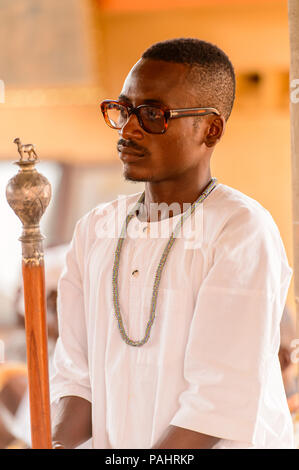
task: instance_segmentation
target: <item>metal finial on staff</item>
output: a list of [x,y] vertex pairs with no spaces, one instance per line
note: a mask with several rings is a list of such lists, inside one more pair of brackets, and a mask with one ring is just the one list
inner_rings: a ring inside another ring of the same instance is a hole
[[31,144],[22,145],[20,139],[16,138],[13,142],[17,144],[20,158],[16,163],[20,168],[19,172],[9,180],[6,190],[7,201],[23,224],[22,236],[18,239],[22,242],[22,267],[24,291],[26,340],[29,390],[32,448],[36,449],[51,448],[51,427],[49,389],[47,337],[46,306],[44,260],[42,241],[45,237],[41,234],[39,223],[50,201],[51,195],[51,186],[48,180],[36,170],[35,165],[39,160],[33,145]]

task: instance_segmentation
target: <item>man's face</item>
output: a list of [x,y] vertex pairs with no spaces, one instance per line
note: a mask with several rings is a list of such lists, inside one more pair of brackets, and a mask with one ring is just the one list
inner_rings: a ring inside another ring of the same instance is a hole
[[[169,120],[168,128],[165,134],[150,134],[141,128],[136,115],[131,115],[126,125],[119,131],[120,139],[118,147],[119,155],[124,165],[124,175],[127,180],[157,182],[171,180],[175,181],[183,176],[197,175],[201,165],[205,164],[209,153],[204,141],[211,121],[211,116],[207,116],[201,120],[198,126],[194,126],[194,117],[186,117]],[[119,99],[136,107],[142,104],[162,104],[170,109],[193,107],[203,107],[210,104],[204,103],[204,97],[198,96],[187,78],[188,67],[180,64],[141,59],[133,68],[126,79]]]

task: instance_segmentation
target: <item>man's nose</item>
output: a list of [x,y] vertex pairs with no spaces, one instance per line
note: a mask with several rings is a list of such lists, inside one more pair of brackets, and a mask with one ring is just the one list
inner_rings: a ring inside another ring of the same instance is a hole
[[130,114],[126,123],[119,132],[119,135],[123,137],[124,139],[129,140],[130,138],[139,139],[139,140],[143,138],[143,131],[141,127],[140,126],[138,119],[136,115],[132,113],[133,114]]

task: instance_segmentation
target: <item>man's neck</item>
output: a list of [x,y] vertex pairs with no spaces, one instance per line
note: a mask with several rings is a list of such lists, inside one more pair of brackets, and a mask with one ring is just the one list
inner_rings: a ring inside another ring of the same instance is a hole
[[138,216],[140,220],[146,220],[150,222],[166,219],[180,214],[186,211],[191,204],[197,200],[200,195],[208,185],[211,179],[211,175],[209,174],[204,178],[199,181],[196,181],[192,184],[185,183],[183,187],[176,183],[170,182],[165,182],[157,183],[147,182],[145,185],[145,197],[144,204],[140,211]]

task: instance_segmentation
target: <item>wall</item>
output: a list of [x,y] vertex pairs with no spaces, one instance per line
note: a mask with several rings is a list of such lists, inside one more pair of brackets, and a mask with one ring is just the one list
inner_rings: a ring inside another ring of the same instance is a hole
[[[235,66],[237,77],[237,96],[235,108],[228,124],[226,133],[213,158],[213,173],[222,182],[238,189],[255,198],[271,212],[280,230],[291,265],[292,259],[291,174],[288,87],[289,53],[287,4],[284,0],[231,2],[217,0],[214,4],[204,1],[190,7],[182,7],[182,1],[176,1],[177,8],[160,9],[157,1],[153,1],[153,9],[145,11],[142,7],[143,2],[138,2],[138,12],[134,8],[134,1],[127,2],[129,11],[123,11],[125,2],[116,1],[79,0],[86,10],[84,14],[84,30],[92,49],[88,57],[93,57],[92,74],[78,83],[63,83],[58,88],[55,80],[46,87],[41,83],[36,82],[33,89],[28,90],[25,84],[6,88],[6,103],[0,105],[0,159],[16,159],[16,149],[11,141],[19,135],[26,143],[33,140],[43,158],[66,161],[85,162],[110,162],[116,160],[116,134],[106,127],[100,116],[98,104],[102,99],[117,97],[125,77],[131,66],[137,61],[144,49],[154,42],[168,38],[184,36],[195,36],[215,43],[226,51]],[[289,295],[289,301],[294,308],[292,289]],[[74,47],[74,56],[79,53],[80,47]]]

